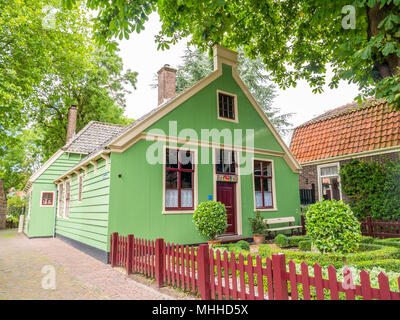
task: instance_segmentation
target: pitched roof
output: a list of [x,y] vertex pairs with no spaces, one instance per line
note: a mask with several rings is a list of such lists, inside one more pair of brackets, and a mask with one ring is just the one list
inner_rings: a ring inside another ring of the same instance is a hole
[[290,146],[290,150],[300,163],[369,151],[397,146],[400,146],[400,111],[394,111],[383,99],[369,99],[361,105],[355,102],[329,111],[297,127],[294,131]]
[[109,141],[124,131],[126,127],[121,125],[98,122],[99,121],[91,121],[81,130],[78,133],[73,139],[62,148],[65,152],[85,154],[89,154],[95,151],[100,148],[104,147]]

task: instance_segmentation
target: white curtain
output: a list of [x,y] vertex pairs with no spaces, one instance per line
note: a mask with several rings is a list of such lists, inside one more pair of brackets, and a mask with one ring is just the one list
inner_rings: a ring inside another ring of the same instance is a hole
[[167,189],[166,192],[166,207],[178,207],[178,190],[172,189]]
[[269,207],[272,206],[272,194],[269,192],[265,192],[264,190],[264,205],[265,207]]
[[181,190],[181,207],[192,207],[193,205],[193,201],[192,197],[193,195],[192,190]]
[[262,197],[262,192],[256,191],[255,194],[256,203],[256,207],[261,207],[263,206]]

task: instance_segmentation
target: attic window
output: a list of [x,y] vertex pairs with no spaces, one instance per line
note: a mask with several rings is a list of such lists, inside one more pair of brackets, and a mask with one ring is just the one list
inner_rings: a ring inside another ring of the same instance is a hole
[[227,93],[218,92],[218,118],[220,119],[233,121],[237,122],[236,98],[234,95],[226,94]]
[[54,200],[54,192],[42,192],[41,201],[41,206],[53,206]]

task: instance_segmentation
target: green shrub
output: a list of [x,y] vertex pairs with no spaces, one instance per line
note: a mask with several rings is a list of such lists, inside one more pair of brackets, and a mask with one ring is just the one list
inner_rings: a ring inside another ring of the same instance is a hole
[[400,248],[400,238],[398,239],[374,239],[373,244],[381,245],[386,246],[390,246]]
[[214,240],[217,235],[224,233],[227,227],[227,218],[225,205],[220,202],[212,201],[208,201],[199,204],[196,209],[193,215],[193,220],[196,228],[202,236],[206,236]]
[[361,243],[372,243],[374,242],[374,238],[369,236],[361,236],[360,244]]
[[277,246],[281,248],[288,247],[289,244],[288,237],[287,237],[283,234],[279,234],[274,238],[274,242]]
[[247,241],[243,240],[241,240],[233,244],[236,247],[238,247],[244,250],[250,250],[250,245]]
[[388,271],[399,272],[400,268],[400,259],[381,259],[383,260],[362,261],[356,261],[350,264],[353,266],[359,269],[371,269],[376,267],[381,268],[382,268]]
[[299,246],[299,242],[302,241],[307,240],[311,240],[311,238],[310,237],[306,235],[301,235],[303,236],[294,236],[288,237],[288,246],[291,247],[297,247]]
[[307,235],[312,238],[313,245],[315,245],[318,250],[324,253],[334,252],[343,253],[350,253],[356,249],[361,238],[360,223],[351,210],[349,206],[340,201],[333,200],[316,202],[308,208],[306,215],[306,225]]
[[400,218],[400,162],[384,161],[381,163],[374,161],[361,161],[357,159],[352,160],[341,167],[340,174],[342,191],[346,194],[349,199],[349,203],[356,216],[363,218],[369,216],[376,218]]
[[269,245],[265,244],[261,245],[259,245],[259,249],[258,253],[261,257],[265,258],[271,256],[272,249]]
[[312,243],[312,241],[310,240],[302,240],[304,241],[299,241],[298,246],[299,250],[306,251],[311,251]]

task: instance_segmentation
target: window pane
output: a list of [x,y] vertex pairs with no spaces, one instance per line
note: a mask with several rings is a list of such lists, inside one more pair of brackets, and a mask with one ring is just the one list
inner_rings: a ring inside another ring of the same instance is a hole
[[178,190],[168,189],[166,191],[166,202],[165,204],[166,208],[171,208],[171,207],[175,208],[178,207]]
[[231,119],[235,119],[234,102],[234,97],[232,96],[219,93],[219,100],[218,98],[219,104],[219,116],[225,118]]
[[264,192],[264,206],[267,207],[271,207],[272,205],[272,193],[270,192]]
[[255,177],[255,191],[261,191],[261,178]]
[[166,156],[166,166],[169,168],[178,168],[178,151],[173,149],[167,149]]
[[181,172],[181,188],[184,189],[192,189],[192,172]]
[[271,163],[267,162],[263,162],[263,175],[266,176],[271,176],[272,174],[272,170],[271,170],[272,168]]
[[261,175],[261,163],[259,161],[255,161],[254,164],[254,175]]
[[336,166],[332,166],[330,167],[324,167],[319,169],[321,170],[320,172],[321,176],[328,176],[337,175],[338,173],[338,167]]
[[263,178],[263,189],[264,191],[268,191],[268,192],[272,191],[271,184],[272,186],[272,182],[271,180],[273,179],[269,178]]
[[181,207],[184,207],[189,208],[193,207],[193,194],[191,189],[189,190],[181,190]]
[[193,153],[189,151],[181,151],[181,168],[184,169],[192,169],[193,157]]
[[177,189],[177,171],[171,171],[167,170],[166,173],[166,189]]
[[263,206],[262,197],[262,192],[255,192],[256,206],[258,208]]

